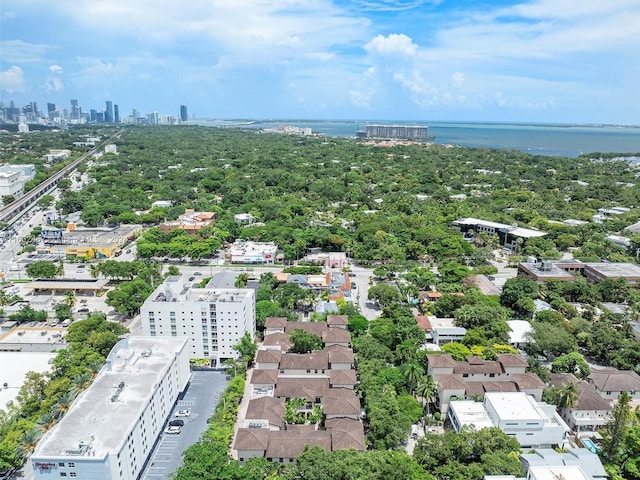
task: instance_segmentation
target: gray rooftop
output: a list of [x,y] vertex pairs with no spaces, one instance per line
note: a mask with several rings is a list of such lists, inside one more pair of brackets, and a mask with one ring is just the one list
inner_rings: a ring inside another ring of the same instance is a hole
[[[127,346],[122,340],[112,351],[109,357],[114,365],[110,370],[104,366],[91,386],[78,396],[63,419],[44,436],[38,445],[33,456],[61,457],[78,456],[91,453],[93,457],[103,458],[110,453],[117,453],[126,439],[127,435],[140,416],[149,399],[154,392],[151,386],[158,384],[165,374],[176,354],[180,352],[187,342],[187,338],[129,337]],[[79,448],[80,441],[89,446],[82,453]]]

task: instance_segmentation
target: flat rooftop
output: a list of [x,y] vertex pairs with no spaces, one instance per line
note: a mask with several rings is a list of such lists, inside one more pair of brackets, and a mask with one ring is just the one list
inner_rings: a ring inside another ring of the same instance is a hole
[[462,400],[458,401],[451,401],[449,405],[454,412],[461,425],[469,425],[473,424],[477,430],[484,428],[490,428],[495,426],[484,407],[483,403],[467,400]]
[[531,466],[529,469],[529,480],[556,480],[560,479],[575,480],[592,480],[592,476],[585,473],[585,472],[581,467],[576,465],[570,466]]
[[[112,351],[109,357],[114,364],[111,370],[103,367],[91,386],[77,397],[69,411],[58,424],[45,434],[34,452],[34,457],[75,457],[87,455],[103,458],[109,453],[117,453],[126,439],[126,435],[137,421],[153,392],[152,386],[157,385],[165,374],[175,356],[187,342],[187,338],[141,337],[130,337],[127,345],[116,352]],[[78,450],[80,442],[89,445],[85,451]]]
[[251,298],[253,290],[247,289],[231,289],[191,288],[187,293],[186,302],[208,302],[212,301],[219,302],[241,302],[245,299]]
[[[57,343],[64,344],[64,337],[66,336],[67,329],[54,327],[37,328],[21,327],[19,326],[0,336],[0,350],[3,343],[21,343],[25,344],[42,343],[56,344]],[[60,348],[65,348],[63,344]]]
[[586,263],[585,266],[606,277],[612,278],[625,277],[640,277],[640,266],[630,263]]
[[[41,373],[50,371],[52,364],[50,363],[56,355],[55,353],[27,352],[0,352],[0,411],[4,410],[8,402],[15,400],[26,378],[26,374],[31,371]],[[3,387],[6,382],[7,387]]]
[[533,420],[540,420],[544,421],[548,418],[543,415],[537,407],[535,399],[524,392],[487,392],[485,395],[485,402],[491,405],[502,421],[530,419]]
[[518,265],[519,268],[533,275],[540,277],[573,280],[574,276],[553,262],[523,262]]
[[53,289],[60,290],[102,290],[108,283],[108,279],[37,279],[29,283],[24,285],[24,288],[32,289],[53,290]]

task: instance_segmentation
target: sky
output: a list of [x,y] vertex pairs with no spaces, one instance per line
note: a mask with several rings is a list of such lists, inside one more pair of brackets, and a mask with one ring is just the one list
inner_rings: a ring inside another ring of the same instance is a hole
[[70,99],[78,99],[83,111],[104,109],[106,99],[118,104],[123,117],[135,108],[142,113],[179,114],[179,106],[186,103],[190,115],[201,118],[404,120],[409,121],[466,121],[640,124],[640,0],[138,0],[0,0],[0,100],[6,105],[13,99],[19,107],[35,100],[42,111],[49,101],[61,108],[70,108]]

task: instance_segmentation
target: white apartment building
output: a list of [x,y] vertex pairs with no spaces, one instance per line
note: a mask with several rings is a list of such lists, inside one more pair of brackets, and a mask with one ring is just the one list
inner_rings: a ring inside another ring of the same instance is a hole
[[157,288],[142,306],[140,316],[144,335],[160,337],[187,337],[189,358],[209,358],[214,366],[218,366],[225,359],[239,357],[233,347],[247,331],[253,337],[255,333],[255,292],[251,289],[230,289],[186,287],[181,276],[171,276],[166,278],[164,283]]
[[229,263],[236,264],[266,264],[273,265],[277,257],[278,246],[271,242],[256,242],[238,239],[229,247],[226,255],[226,259]]
[[137,480],[151,451],[179,395],[187,386],[190,376],[189,360],[186,338],[167,338],[131,337],[118,342],[107,358],[107,362],[89,388],[78,396],[63,419],[43,436],[30,459],[37,480],[65,477],[96,480]]

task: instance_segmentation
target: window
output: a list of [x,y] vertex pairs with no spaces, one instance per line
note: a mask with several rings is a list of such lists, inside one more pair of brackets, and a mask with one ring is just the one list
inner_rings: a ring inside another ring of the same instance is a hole
[[62,477],[66,477],[67,475],[67,473],[63,472],[61,472],[60,475]]
[[70,477],[77,477],[77,476],[76,472],[71,472],[70,475]]
[[69,468],[75,468],[75,463],[71,462],[68,463]]
[[60,467],[64,467],[65,465],[65,463],[63,462],[59,462],[58,465]]

